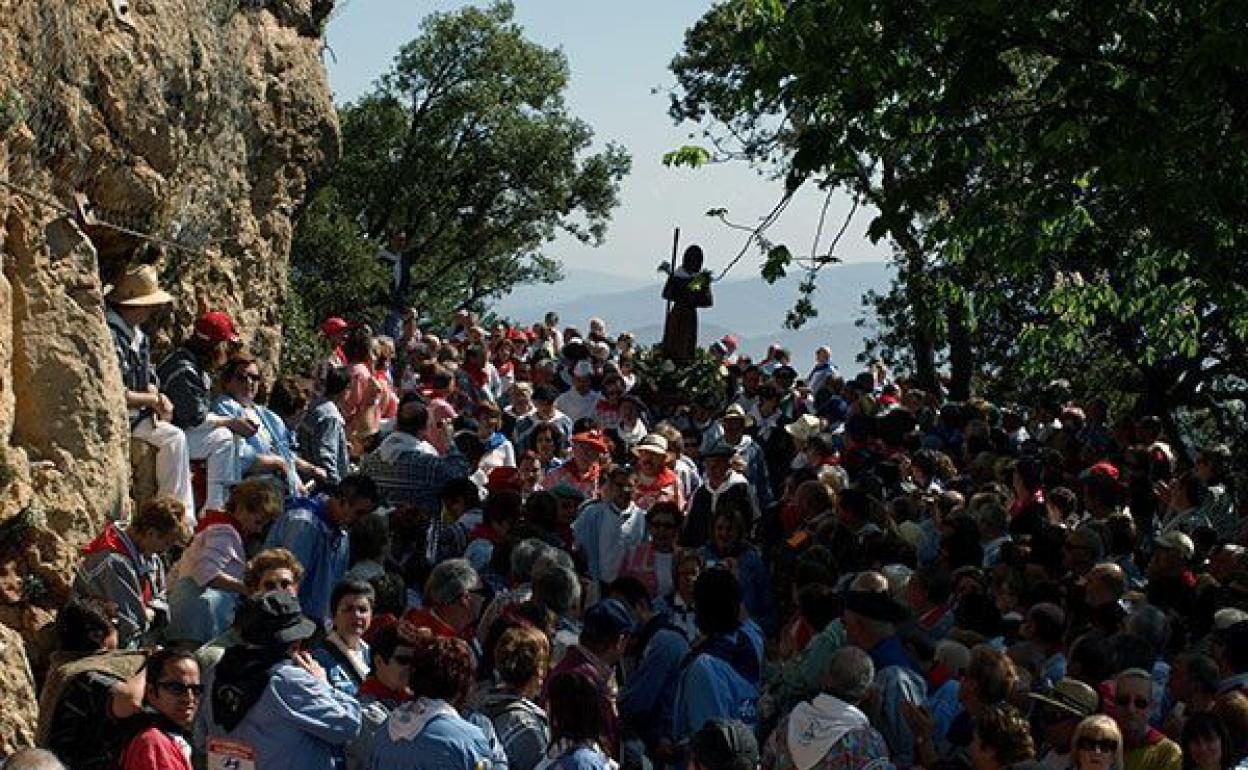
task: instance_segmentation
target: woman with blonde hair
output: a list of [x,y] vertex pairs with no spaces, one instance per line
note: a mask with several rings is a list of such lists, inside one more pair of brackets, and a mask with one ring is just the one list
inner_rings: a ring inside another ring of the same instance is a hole
[[1123,744],[1121,732],[1114,719],[1104,714],[1095,714],[1084,719],[1076,727],[1072,737],[1071,748],[1073,770],[1123,770]]
[[544,758],[550,742],[550,728],[546,713],[535,701],[550,667],[550,643],[544,632],[532,626],[518,626],[505,631],[494,648],[494,663],[498,684],[485,698],[480,710],[491,720],[512,770],[531,770]]
[[168,639],[202,644],[217,637],[230,625],[238,597],[249,593],[244,582],[246,566],[246,541],[260,533],[281,511],[281,500],[274,486],[266,480],[257,478],[244,481],[233,487],[223,511],[207,511],[199,521],[192,541],[171,572],[169,601],[170,621],[166,634]]

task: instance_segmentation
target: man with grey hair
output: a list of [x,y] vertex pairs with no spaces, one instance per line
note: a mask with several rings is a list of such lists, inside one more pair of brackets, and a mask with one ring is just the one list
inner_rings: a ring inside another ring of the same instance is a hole
[[493,624],[508,607],[526,602],[532,599],[532,575],[535,567],[542,556],[553,548],[539,538],[527,538],[515,544],[510,555],[509,566],[509,584],[513,587],[499,591],[485,609],[477,626],[477,638],[483,644]]
[[875,667],[875,688],[879,695],[871,714],[872,723],[886,739],[896,766],[904,769],[915,765],[915,738],[903,712],[903,702],[917,707],[925,701],[927,693],[926,679],[897,636],[897,625],[908,619],[909,612],[889,595],[887,578],[877,572],[862,572],[855,577],[845,595],[843,621],[848,642],[869,655]]
[[1152,675],[1148,671],[1138,668],[1130,668],[1120,672],[1115,678],[1112,715],[1118,725],[1123,737],[1123,758],[1124,770],[1180,770],[1183,762],[1182,751],[1177,744],[1150,726],[1149,720],[1154,704],[1154,692]]
[[856,647],[844,647],[832,655],[822,678],[822,692],[812,700],[799,703],[773,732],[765,748],[763,766],[777,770],[828,770],[847,767],[861,768],[884,767],[888,764],[889,752],[883,736],[871,726],[867,716],[858,707],[874,683],[875,668],[870,655]]
[[60,762],[56,755],[49,751],[37,748],[28,748],[17,751],[6,759],[0,766],[0,770],[66,770],[65,765]]
[[582,584],[566,553],[554,548],[539,559],[533,570],[532,589],[532,601],[557,615],[556,630],[552,638],[551,663],[557,663],[568,649],[576,644],[579,638],[580,628],[574,617],[579,613],[582,594]]
[[467,560],[462,558],[443,561],[433,568],[425,584],[423,598],[425,606],[409,610],[404,617],[404,621],[418,628],[428,628],[435,637],[462,638],[470,642],[474,641],[468,631],[480,616],[483,607],[486,590],[477,572]]
[[981,496],[977,495],[972,501],[983,550],[982,566],[987,569],[994,567],[999,563],[1001,548],[1012,539],[1008,530],[1008,514],[1005,506],[996,495],[988,495],[976,506],[975,501]]

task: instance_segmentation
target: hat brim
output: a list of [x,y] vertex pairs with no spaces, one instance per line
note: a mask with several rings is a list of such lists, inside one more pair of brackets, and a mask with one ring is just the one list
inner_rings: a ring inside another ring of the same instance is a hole
[[139,307],[156,306],[174,303],[174,296],[163,290],[159,290],[153,293],[123,300],[110,298],[108,301],[116,305],[132,307]]
[[1085,712],[1078,709],[1072,704],[1055,699],[1044,693],[1033,693],[1027,695],[1031,699],[1042,703],[1049,707],[1057,709],[1071,716],[1071,718],[1080,719],[1089,716],[1096,711],[1094,706],[1091,711]]
[[904,622],[909,619],[911,614],[908,608],[902,605],[891,597],[887,592],[877,592],[852,590],[847,592],[844,597],[844,605],[845,609],[873,620],[895,624]]
[[274,635],[275,640],[286,643],[305,640],[309,638],[315,634],[317,629],[316,623],[307,617],[303,617],[294,626],[283,629]]
[[578,438],[574,436],[570,441],[574,444],[579,444],[589,446],[594,448],[601,452],[606,452],[609,448],[606,443],[597,439],[585,438]]
[[785,431],[791,436],[796,439],[805,440],[809,440],[812,436],[816,435],[817,431],[810,428],[806,427],[800,423],[791,423],[785,426]]
[[219,338],[204,334],[196,331],[195,336],[199,339],[212,344],[226,343],[231,344],[239,344],[242,340],[241,338],[237,333],[227,337]]
[[667,457],[669,450],[660,448],[652,445],[640,445],[640,444],[632,448],[632,453],[635,454],[648,453],[663,457]]

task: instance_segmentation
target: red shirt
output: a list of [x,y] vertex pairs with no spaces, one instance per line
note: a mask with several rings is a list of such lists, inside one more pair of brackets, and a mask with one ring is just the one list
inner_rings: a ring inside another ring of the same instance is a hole
[[192,770],[192,766],[180,742],[172,736],[155,726],[150,726],[137,734],[127,745],[122,755],[120,764],[121,770]]
[[415,626],[429,629],[436,638],[466,638],[427,608],[416,608],[409,611],[403,616],[403,620]]
[[644,511],[648,511],[656,502],[664,501],[676,503],[677,507],[683,509],[683,501],[679,479],[671,469],[664,467],[658,477],[648,482],[637,480],[634,496],[634,503]]

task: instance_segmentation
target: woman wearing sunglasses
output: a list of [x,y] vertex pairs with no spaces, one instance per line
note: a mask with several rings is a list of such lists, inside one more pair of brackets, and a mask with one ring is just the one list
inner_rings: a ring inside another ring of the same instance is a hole
[[243,352],[231,357],[221,372],[220,381],[221,393],[214,402],[213,412],[223,417],[248,421],[256,431],[246,439],[235,439],[239,476],[261,476],[274,480],[284,496],[301,494],[303,487],[298,474],[296,459],[292,449],[290,432],[281,417],[258,402],[257,398],[263,389],[263,380],[257,359]]
[[1078,724],[1072,736],[1071,749],[1074,770],[1123,770],[1123,757],[1122,736],[1117,724],[1112,718],[1103,714],[1095,714],[1084,719]]
[[191,654],[171,649],[161,649],[147,660],[144,710],[138,731],[125,747],[120,764],[121,770],[192,770],[190,733],[193,721],[203,694],[199,665]]

